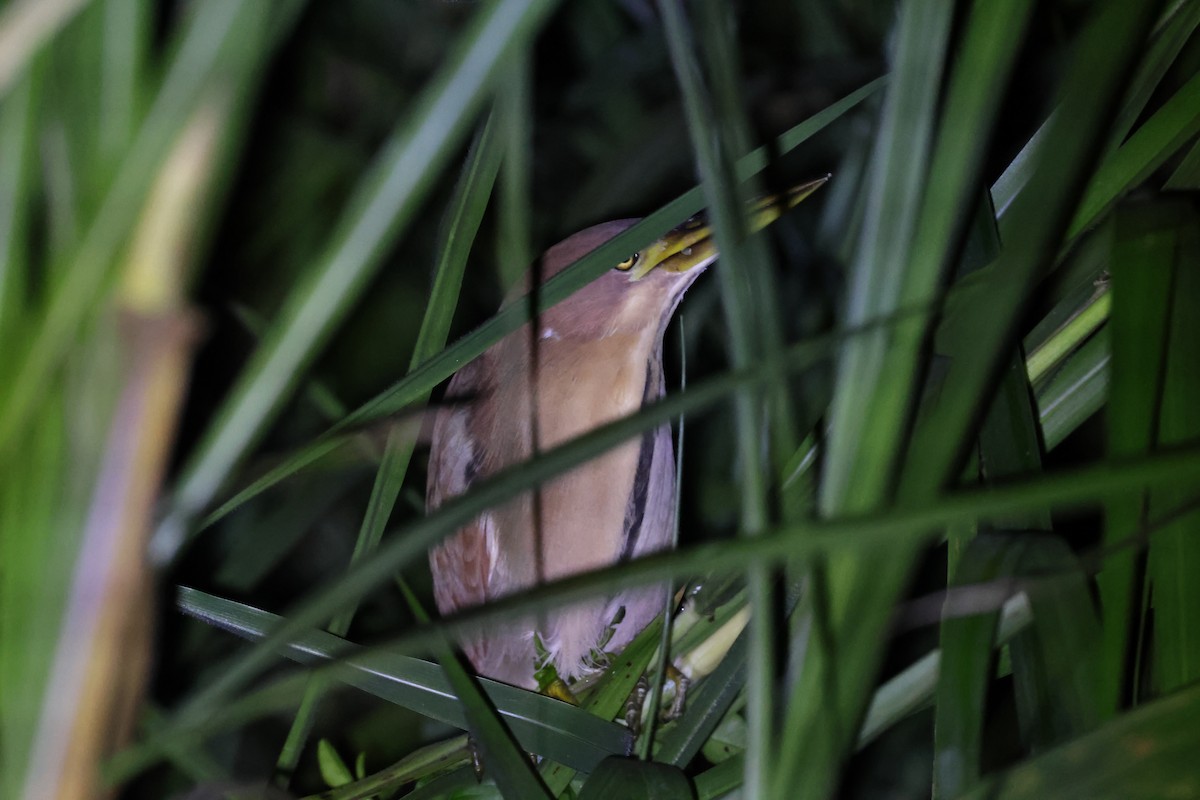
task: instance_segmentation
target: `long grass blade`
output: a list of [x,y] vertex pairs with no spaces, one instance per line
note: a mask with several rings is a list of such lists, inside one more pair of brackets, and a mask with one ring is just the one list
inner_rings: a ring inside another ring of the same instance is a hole
[[[1154,537],[1148,554],[1147,573],[1151,588],[1154,628],[1152,640],[1153,665],[1153,688],[1156,694],[1171,692],[1200,680],[1200,584],[1195,577],[1200,569],[1200,545],[1197,538],[1200,514],[1195,511],[1174,521]],[[1200,399],[1200,343],[1200,333],[1197,329],[1200,311],[1200,282],[1194,260],[1200,252],[1200,232],[1192,219],[1178,229],[1179,246],[1174,254],[1174,279],[1171,286],[1162,401],[1158,418],[1157,445],[1165,449],[1200,438],[1200,423],[1195,412]],[[1151,495],[1150,506],[1152,516],[1196,498],[1195,487],[1158,490]]]
[[[1176,238],[1174,222],[1157,210],[1124,212],[1117,217],[1114,229],[1112,275],[1114,297],[1111,327],[1112,359],[1112,381],[1109,399],[1110,453],[1123,456],[1149,452],[1154,442],[1157,413],[1163,387],[1169,302]],[[1115,553],[1106,560],[1098,579],[1104,625],[1104,646],[1101,654],[1106,690],[1106,713],[1110,714],[1125,706],[1133,697],[1132,643],[1138,639],[1142,613],[1143,582],[1137,552]],[[1147,512],[1144,495],[1115,500],[1106,505],[1105,542],[1112,544],[1118,530],[1127,530],[1144,518]]]
[[[326,632],[308,628],[282,646],[280,654],[305,665],[334,662],[329,674],[339,681],[464,730],[468,722],[444,669],[433,663],[384,652],[366,650]],[[626,729],[557,700],[481,678],[481,685],[527,749],[587,772],[609,754],[623,753],[629,742]],[[268,612],[188,588],[181,588],[177,601],[179,610],[250,641],[260,641],[279,625],[280,617]]]
[[479,10],[461,44],[414,108],[413,115],[400,125],[355,193],[329,242],[289,298],[275,326],[269,332],[181,474],[168,515],[155,534],[154,552],[159,560],[169,559],[182,542],[194,516],[210,503],[251,444],[257,440],[336,323],[345,315],[381,262],[386,249],[407,226],[428,191],[432,179],[444,167],[484,99],[493,72],[534,34],[555,4],[550,0],[498,0]]
[[[489,116],[473,143],[444,223],[444,241],[425,315],[411,359],[410,369],[415,368],[445,346],[470,252],[499,168],[501,151]],[[383,456],[351,558],[351,566],[366,558],[377,548],[406,476],[415,441],[409,426],[397,425],[389,432]],[[319,692],[314,684],[298,711],[276,765],[277,774],[290,775],[299,759]],[[332,621],[329,630],[334,636],[346,636],[357,608],[351,607]]]
[[[464,364],[477,357],[493,344],[525,323],[529,314],[527,297],[510,304],[491,319],[349,414],[321,438],[304,447],[296,454],[229,500],[202,522],[200,529],[206,528],[249,500],[332,451],[337,446],[336,433],[400,412],[416,402]],[[538,294],[537,312],[541,313],[597,277],[631,252],[635,252],[704,207],[702,191],[695,187],[595,250],[544,284]],[[775,145],[782,153],[792,150],[877,92],[883,85],[882,80],[876,80],[851,93],[777,139]],[[743,178],[765,169],[769,148],[762,146],[737,162],[738,176]]]

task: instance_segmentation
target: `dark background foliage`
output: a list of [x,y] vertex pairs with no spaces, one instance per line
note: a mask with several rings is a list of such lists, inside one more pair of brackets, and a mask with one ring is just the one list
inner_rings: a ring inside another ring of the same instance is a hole
[[[439,352],[438,315],[452,344],[492,319],[514,277],[537,252],[591,223],[647,215],[703,182],[707,202],[737,195],[722,171],[749,146],[769,146],[756,191],[778,191],[828,173],[830,183],[762,235],[762,253],[742,243],[691,289],[666,339],[669,382],[693,387],[740,369],[770,376],[771,336],[819,350],[784,382],[793,434],[775,405],[748,411],[727,399],[686,415],[680,536],[713,609],[749,601],[760,613],[740,647],[751,654],[735,689],[706,720],[721,727],[702,752],[677,764],[704,798],[747,779],[746,796],[950,797],[991,788],[1006,796],[1088,795],[1092,779],[1113,796],[1158,796],[1189,783],[1177,754],[1196,744],[1171,715],[1196,708],[1195,542],[1196,363],[1194,259],[1198,251],[1194,137],[1200,128],[1195,0],[1121,10],[1116,0],[948,3],[836,0],[668,3],[574,0],[531,22],[542,27],[494,60],[478,101],[462,93],[462,123],[434,117],[427,102],[463,47],[482,47],[475,24],[499,4],[408,0],[290,1],[271,7],[100,0],[70,12],[0,97],[0,217],[6,269],[0,276],[0,331],[15,354],[0,364],[0,533],[5,565],[0,749],[14,784],[33,762],[15,738],[39,725],[54,658],[70,661],[54,633],[87,571],[72,573],[102,493],[132,364],[144,358],[119,321],[128,315],[193,320],[192,344],[175,355],[186,379],[159,455],[130,553],[155,553],[155,587],[138,608],[155,626],[117,645],[153,654],[130,751],[109,766],[128,798],[166,797],[194,786],[276,781],[298,797],[325,790],[335,760],[317,741],[373,773],[458,730],[369,689],[330,689],[319,702],[290,662],[267,655],[253,684],[239,671],[251,647],[230,633],[229,600],[276,614],[326,620],[357,602],[345,639],[367,645],[426,630],[404,591],[433,608],[425,561],[396,556],[424,518],[424,444],[394,474],[397,441],[426,383],[401,384],[385,414],[350,415]],[[424,124],[450,145],[425,184],[382,202],[401,223],[342,251],[369,265],[359,291],[328,299],[328,335],[312,337],[253,422],[230,412],[296,319],[295,298],[328,269],[345,231],[371,217],[365,198],[389,167],[416,174],[428,164],[396,158],[407,132]],[[173,217],[186,232],[173,256],[168,308],[147,313],[130,277],[168,149],[210,107],[218,108],[214,151],[196,159],[209,179]],[[491,109],[503,163],[477,235],[453,215]],[[768,570],[724,593],[719,575],[758,507],[779,542]],[[366,516],[400,579],[333,600],[322,592],[348,571],[368,527]],[[156,132],[148,125],[191,41],[220,49]],[[791,148],[776,139],[884,74],[890,81]],[[448,240],[462,229],[471,245],[459,293],[433,293]],[[879,369],[857,369],[854,325],[887,325]],[[228,432],[235,456],[189,501],[214,440]],[[700,125],[676,49],[692,44],[702,75]],[[739,301],[717,270],[745,268],[770,292]],[[993,34],[1013,56],[985,61],[988,24],[1006,4],[1016,20]],[[346,424],[347,442],[301,468],[300,459],[332,426]],[[1122,747],[1139,735],[1160,757],[1157,784]],[[834,536],[842,524],[851,547],[806,551],[799,535]],[[280,757],[299,707],[312,726],[294,755]],[[248,719],[197,733],[198,720],[219,708]],[[977,394],[955,370],[996,360]],[[225,13],[241,28],[210,35],[188,26]],[[761,453],[768,487],[756,498],[746,453]],[[881,267],[895,253],[902,293],[887,297]],[[759,336],[752,363],[739,362],[735,331]],[[902,699],[877,719],[864,711],[892,686]],[[290,696],[255,712],[251,685]],[[1027,142],[1055,115],[1044,149],[1028,159]],[[1044,193],[1044,220],[1028,191],[1005,204],[1006,185]],[[522,783],[502,768],[493,777],[509,797]],[[673,29],[662,6],[684,8],[686,30]],[[898,525],[889,541],[852,526]],[[853,408],[870,409],[863,429],[844,421]],[[1154,458],[1181,453],[1176,478]],[[278,470],[261,494],[238,494]],[[918,309],[915,337],[896,333]],[[122,79],[132,102],[113,105]],[[436,657],[427,640],[408,651]],[[397,778],[378,797],[412,785]],[[204,517],[233,497],[212,525]]]

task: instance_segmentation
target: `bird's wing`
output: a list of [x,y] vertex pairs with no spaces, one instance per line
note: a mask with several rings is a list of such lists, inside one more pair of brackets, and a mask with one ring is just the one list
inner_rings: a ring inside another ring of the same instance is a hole
[[[495,452],[487,452],[482,444],[496,439],[491,428],[497,421],[486,416],[478,398],[495,389],[483,377],[490,374],[487,355],[458,372],[446,392],[451,405],[439,412],[434,428],[427,495],[427,509],[432,510],[470,489],[473,483],[497,469]],[[443,616],[487,601],[504,594],[507,586],[501,578],[500,517],[493,509],[478,516],[430,551],[435,600]],[[465,635],[459,644],[481,674],[527,688],[535,688],[533,665],[536,653],[527,632],[532,628],[528,621],[513,620]]]
[[489,596],[488,587],[494,558],[487,544],[489,538],[494,538],[494,532],[488,530],[492,526],[490,518],[485,514],[469,523],[430,552],[435,597],[440,613],[447,614],[485,602]]
[[[472,363],[458,372],[448,388],[447,397],[452,403],[438,413],[432,439],[426,503],[430,512],[450,499],[468,491],[480,475],[483,454],[478,451],[478,437],[473,432],[473,408],[476,404],[471,400],[458,404],[453,403],[456,397],[468,397],[479,390],[479,366]],[[445,614],[486,601],[489,596],[489,586],[496,560],[496,539],[495,526],[490,514],[484,513],[461,528],[430,551],[435,597],[440,611]]]

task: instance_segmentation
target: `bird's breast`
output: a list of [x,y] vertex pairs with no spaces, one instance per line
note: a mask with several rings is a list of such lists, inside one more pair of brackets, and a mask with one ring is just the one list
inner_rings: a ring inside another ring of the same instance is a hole
[[[523,374],[509,374],[497,390],[507,396],[501,405],[511,410],[511,416],[494,418],[496,441],[504,442],[501,451],[492,454],[504,467],[529,457],[535,449],[545,451],[636,411],[643,405],[650,384],[655,397],[661,391],[656,343],[650,336],[612,336],[597,340],[540,340],[531,359],[509,359],[523,366]],[[528,495],[499,512],[504,529],[532,531],[531,541],[520,535],[513,536],[507,551],[517,584],[548,580],[612,564],[624,553],[629,505],[634,498],[643,437],[635,437],[544,484],[535,496]]]
[[555,446],[596,428],[637,411],[642,406],[647,380],[649,355],[633,342],[621,341],[627,337],[611,337],[604,340],[567,347],[557,346],[545,348],[538,371],[535,402],[538,409],[539,445],[544,449]]

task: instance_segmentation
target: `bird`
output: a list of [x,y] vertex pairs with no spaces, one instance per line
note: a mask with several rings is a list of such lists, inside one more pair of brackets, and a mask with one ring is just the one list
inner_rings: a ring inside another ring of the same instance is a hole
[[[489,348],[453,375],[432,426],[426,507],[431,512],[485,478],[658,400],[665,392],[662,352],[664,332],[686,290],[719,255],[712,230],[703,214],[692,217]],[[671,545],[675,513],[675,469],[670,426],[662,424],[482,514],[432,548],[428,555],[436,604],[443,617],[545,583],[661,551]],[[503,621],[464,636],[459,644],[479,675],[527,689],[546,689],[539,677],[548,673],[569,685],[602,671],[606,653],[617,653],[665,608],[668,586],[654,585],[597,597]],[[591,226],[550,247],[505,300],[506,305],[527,293],[535,280],[545,281],[639,221],[627,218]],[[828,176],[752,204],[748,220],[754,230],[769,224],[824,183]]]

